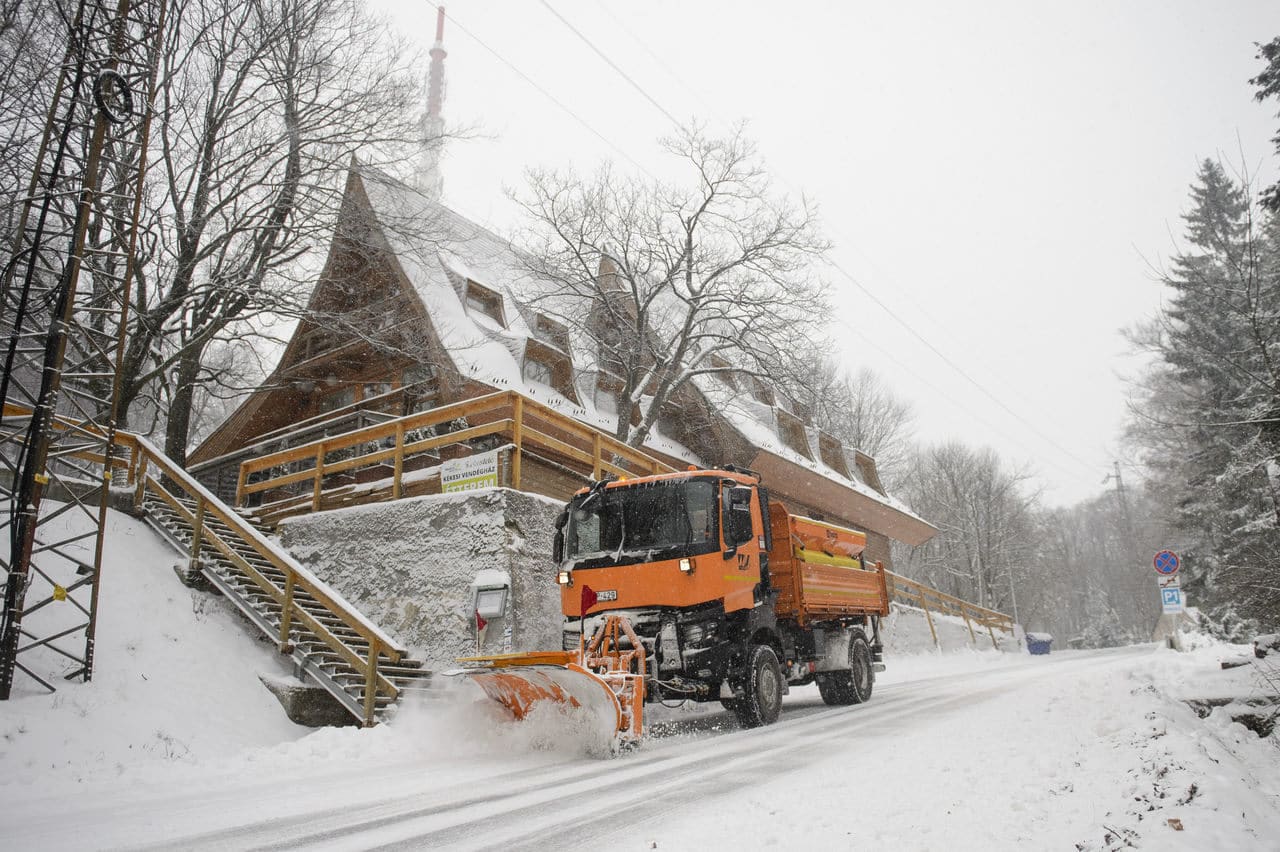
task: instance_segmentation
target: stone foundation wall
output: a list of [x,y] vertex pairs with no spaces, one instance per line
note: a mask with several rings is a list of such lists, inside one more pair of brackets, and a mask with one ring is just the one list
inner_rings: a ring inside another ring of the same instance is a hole
[[489,619],[480,648],[481,653],[554,649],[561,647],[559,589],[550,555],[554,521],[563,504],[543,497],[499,487],[460,494],[434,495],[290,518],[280,525],[281,542],[299,560],[357,608],[434,667],[451,667],[455,658],[477,653],[473,582],[480,573],[506,572],[512,584],[506,616]]

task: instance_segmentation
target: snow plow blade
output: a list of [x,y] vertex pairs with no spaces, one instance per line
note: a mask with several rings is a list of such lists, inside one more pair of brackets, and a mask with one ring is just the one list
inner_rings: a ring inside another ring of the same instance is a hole
[[[577,652],[537,652],[464,658],[457,660],[471,667],[449,673],[463,675],[478,684],[487,696],[507,709],[516,720],[524,720],[534,708],[550,704],[569,710],[582,710],[621,746],[635,745],[643,734],[642,709],[644,690],[644,647],[624,618],[610,615],[599,627],[589,643]],[[629,648],[620,648],[619,637],[628,639]]]

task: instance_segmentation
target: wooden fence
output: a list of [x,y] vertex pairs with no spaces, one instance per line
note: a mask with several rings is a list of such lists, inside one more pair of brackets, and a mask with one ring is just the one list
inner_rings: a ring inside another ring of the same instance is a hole
[[994,631],[998,630],[1012,634],[1014,621],[1011,616],[979,606],[891,572],[886,572],[890,599],[918,607],[924,611],[935,646],[940,645],[933,617],[933,613],[963,618],[975,645],[977,641],[975,627],[986,628],[994,647],[1000,647]]
[[236,492],[236,506],[243,507],[253,495],[262,495],[274,516],[321,509],[326,490],[352,486],[359,478],[383,482],[391,500],[405,496],[406,472],[438,464],[445,458],[472,455],[478,442],[511,447],[504,484],[521,489],[525,455],[595,478],[607,473],[630,476],[673,471],[669,465],[562,413],[509,390],[391,420],[338,435],[324,438],[241,462]]

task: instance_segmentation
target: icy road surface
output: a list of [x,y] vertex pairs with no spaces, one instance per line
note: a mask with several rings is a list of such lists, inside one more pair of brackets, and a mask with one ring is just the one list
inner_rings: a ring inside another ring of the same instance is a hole
[[663,711],[643,749],[613,760],[583,755],[570,735],[498,723],[472,700],[405,712],[395,723],[372,731],[328,730],[218,766],[175,770],[169,779],[92,784],[69,795],[41,796],[33,788],[7,801],[5,848],[364,849],[376,848],[533,849],[837,848],[874,843],[895,849],[1115,848],[1129,843],[1162,849],[1266,849],[1280,836],[1273,776],[1258,777],[1231,751],[1236,725],[1211,731],[1183,706],[1162,696],[1152,684],[1159,674],[1188,665],[1186,657],[1147,646],[1035,658],[987,654],[997,660],[982,670],[896,682],[886,675],[868,705],[829,709],[811,687],[792,690],[778,725],[741,731],[727,713]]

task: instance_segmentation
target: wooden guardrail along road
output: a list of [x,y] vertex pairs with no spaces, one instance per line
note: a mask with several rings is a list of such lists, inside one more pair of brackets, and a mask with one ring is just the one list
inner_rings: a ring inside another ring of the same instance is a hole
[[941,592],[931,587],[890,572],[886,572],[890,599],[921,608],[924,612],[935,646],[940,645],[933,617],[933,612],[960,618],[965,621],[972,641],[977,642],[975,627],[985,628],[994,647],[998,648],[999,644],[994,631],[998,630],[1013,634],[1014,624],[1012,617],[1004,613],[982,607],[959,598]]

